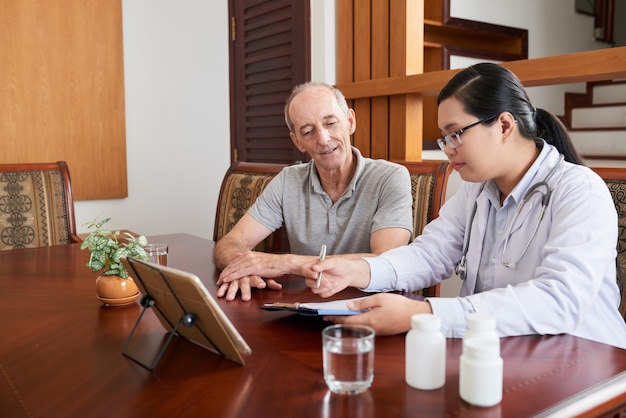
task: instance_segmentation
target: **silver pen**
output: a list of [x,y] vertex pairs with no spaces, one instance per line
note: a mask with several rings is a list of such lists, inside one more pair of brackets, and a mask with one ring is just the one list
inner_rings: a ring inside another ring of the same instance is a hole
[[[324,261],[326,256],[326,246],[324,243],[321,247],[320,253],[319,257],[320,261]],[[323,274],[323,273],[324,272],[320,271],[318,276],[316,285],[318,289],[320,286]]]

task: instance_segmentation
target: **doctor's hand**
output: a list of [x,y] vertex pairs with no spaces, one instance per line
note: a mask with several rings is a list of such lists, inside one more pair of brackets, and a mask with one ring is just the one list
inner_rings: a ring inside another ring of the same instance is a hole
[[[322,297],[328,297],[350,286],[364,288],[368,286],[370,279],[370,273],[369,264],[365,261],[361,259],[350,259],[339,256],[334,256],[323,261],[317,260],[303,267],[306,284],[314,293]],[[317,286],[317,280],[320,272],[322,272],[322,276],[319,289]]]
[[379,293],[365,298],[349,302],[347,307],[354,310],[367,310],[367,312],[355,315],[339,316],[332,316],[324,317],[325,320],[339,324],[358,324],[371,326],[375,331],[377,335],[392,335],[406,332],[411,329],[411,318],[414,314],[421,313],[432,313],[432,309],[429,303],[425,301],[417,301],[398,294],[384,293]]

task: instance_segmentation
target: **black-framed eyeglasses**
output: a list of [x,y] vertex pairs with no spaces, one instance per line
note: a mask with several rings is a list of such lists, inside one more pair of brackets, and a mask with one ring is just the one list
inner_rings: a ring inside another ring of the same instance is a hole
[[487,122],[496,118],[499,115],[497,114],[488,118],[482,119],[465,127],[445,135],[441,138],[437,139],[437,143],[441,150],[445,152],[445,146],[446,144],[453,149],[457,148],[459,146],[463,143],[460,136],[461,134],[469,129],[482,123]]

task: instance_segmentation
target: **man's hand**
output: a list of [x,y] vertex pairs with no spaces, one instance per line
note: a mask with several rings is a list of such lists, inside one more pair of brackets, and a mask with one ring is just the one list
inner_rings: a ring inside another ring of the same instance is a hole
[[361,314],[344,316],[332,316],[326,317],[323,319],[339,324],[361,324],[371,326],[375,331],[377,335],[391,335],[406,332],[411,328],[411,318],[414,314],[421,313],[433,313],[429,303],[424,301],[417,301],[398,294],[380,293],[369,297],[349,302],[347,308],[355,310],[367,310],[367,312]]
[[263,289],[267,287],[273,290],[281,290],[283,285],[270,278],[266,283],[260,276],[248,276],[227,283],[223,282],[221,278],[217,281],[218,288],[217,293],[217,297],[226,297],[226,300],[233,301],[236,297],[238,292],[241,291],[241,299],[248,302],[251,298],[251,289],[253,288]]
[[237,254],[222,271],[219,277],[220,282],[228,283],[245,277],[260,276],[267,278],[274,278],[282,276],[286,274],[299,274],[299,271],[294,271],[291,267],[294,263],[294,259],[301,258],[300,262],[306,260],[305,257],[286,254],[275,254],[252,251],[247,251]]
[[266,278],[279,277],[289,272],[286,269],[288,255],[281,255],[251,251],[246,251],[237,255],[222,271],[217,282],[218,288],[217,297],[226,297],[227,300],[234,300],[240,290],[242,300],[247,301],[251,300],[251,288],[263,289],[267,287],[272,290],[280,290],[283,285],[272,279],[264,280],[261,275]]

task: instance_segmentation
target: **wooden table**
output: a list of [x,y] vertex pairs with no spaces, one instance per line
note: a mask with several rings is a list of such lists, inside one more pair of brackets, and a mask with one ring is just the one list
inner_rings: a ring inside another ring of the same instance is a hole
[[[0,252],[0,417],[174,417],[373,417],[438,416],[514,417],[541,414],[565,401],[617,376],[626,369],[626,351],[568,335],[545,337],[535,336],[502,338],[502,354],[505,366],[503,402],[492,408],[474,408],[462,401],[458,394],[460,340],[448,339],[446,386],[440,390],[422,391],[411,388],[404,381],[404,335],[376,338],[374,383],[366,393],[354,396],[333,395],[328,391],[323,379],[320,332],[326,324],[321,319],[280,312],[265,312],[258,309],[259,304],[271,301],[309,301],[315,299],[299,278],[286,278],[282,291],[255,291],[251,302],[218,300],[220,304],[252,348],[253,354],[246,358],[246,366],[239,366],[185,340],[175,339],[154,371],[150,372],[121,354],[121,349],[140,312],[139,303],[125,308],[105,308],[96,298],[94,282],[96,275],[84,267],[89,255],[74,245]],[[212,263],[213,242],[184,234],[151,237],[150,242],[169,244],[169,266],[196,273],[214,295],[216,271]],[[155,350],[166,335],[151,311],[144,316],[139,333]],[[626,395],[614,397],[591,415],[612,410],[626,404]],[[354,290],[339,297],[351,297],[360,294]]]

